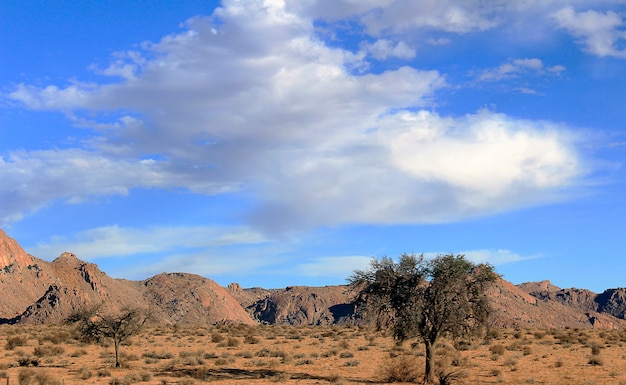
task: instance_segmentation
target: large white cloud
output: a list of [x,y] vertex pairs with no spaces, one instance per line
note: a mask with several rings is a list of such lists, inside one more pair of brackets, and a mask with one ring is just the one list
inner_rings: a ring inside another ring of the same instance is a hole
[[[154,44],[146,44],[143,52],[120,53],[102,72],[120,80],[100,85],[74,82],[69,87],[18,85],[9,96],[29,108],[64,111],[80,126],[92,125],[93,137],[80,149],[13,153],[0,164],[2,179],[12,183],[0,185],[0,195],[14,204],[1,207],[0,216],[6,221],[58,199],[80,200],[92,195],[121,194],[137,187],[186,188],[198,193],[213,194],[244,189],[256,196],[258,206],[248,220],[267,231],[283,231],[314,226],[350,223],[414,223],[453,220],[549,201],[561,189],[570,186],[583,172],[573,141],[564,128],[549,123],[528,121],[486,111],[462,117],[443,117],[428,110],[439,89],[448,86],[442,73],[403,66],[380,73],[364,72],[366,58],[360,53],[331,47],[317,36],[311,19],[291,12],[279,1],[228,1],[210,17],[192,18],[183,33],[171,35]],[[488,28],[492,23],[469,9],[450,7],[456,13],[438,28],[458,32]],[[120,113],[117,123],[98,121],[97,112]],[[49,184],[42,190],[31,189],[41,180]],[[440,9],[433,1],[420,6]],[[390,7],[390,2],[376,2]]]

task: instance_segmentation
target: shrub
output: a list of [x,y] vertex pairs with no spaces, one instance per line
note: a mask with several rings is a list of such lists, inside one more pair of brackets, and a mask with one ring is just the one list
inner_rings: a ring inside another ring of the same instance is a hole
[[225,336],[220,333],[214,332],[216,333],[212,333],[211,337],[211,341],[214,343],[220,343],[225,340]]
[[71,353],[71,357],[78,357],[83,356],[87,354],[87,351],[84,349],[78,349]]
[[497,344],[489,347],[489,351],[494,355],[497,356],[503,355],[504,354],[506,349],[504,345],[498,344]]
[[597,344],[593,344],[591,347],[591,353],[593,356],[597,356],[599,355],[601,351],[601,347]]
[[240,345],[240,340],[236,338],[232,337],[229,337],[227,342],[227,346],[230,347],[236,347]]
[[144,352],[142,355],[143,358],[150,358],[162,360],[163,359],[170,359],[174,357],[172,353],[168,352],[161,352],[152,351],[148,352]]
[[603,365],[603,361],[600,357],[596,356],[593,356],[589,359],[588,364],[590,365],[597,366],[601,366]]
[[309,365],[314,363],[314,361],[310,359],[304,359],[302,360],[298,361],[297,360],[296,365]]
[[381,374],[385,382],[415,382],[423,378],[423,373],[418,366],[418,362],[415,357],[403,355],[391,358],[380,368]]
[[39,366],[39,361],[37,358],[33,358],[29,356],[24,356],[26,357],[22,357],[18,358],[18,365],[22,367],[31,366]]
[[86,380],[92,377],[92,373],[88,367],[84,366],[80,368],[77,374],[77,377],[82,380]]
[[53,345],[42,345],[44,346],[39,346],[35,348],[33,354],[38,357],[53,356],[58,356],[64,353],[65,350],[62,347]]
[[257,344],[261,341],[260,340],[258,337],[250,335],[246,335],[244,339],[244,343],[251,344]]
[[39,337],[38,340],[39,344],[43,344],[47,341],[52,343],[56,345],[63,343],[67,343],[71,339],[71,335],[69,332],[61,330],[62,331],[57,331],[53,333],[48,333],[44,335]]
[[37,371],[32,369],[21,369],[18,375],[18,385],[61,385],[61,382],[50,376],[49,374],[42,370]]
[[16,335],[18,336],[12,336],[7,338],[7,341],[5,345],[5,349],[8,350],[13,350],[15,347],[22,346],[26,345],[28,340],[27,338],[20,335]]

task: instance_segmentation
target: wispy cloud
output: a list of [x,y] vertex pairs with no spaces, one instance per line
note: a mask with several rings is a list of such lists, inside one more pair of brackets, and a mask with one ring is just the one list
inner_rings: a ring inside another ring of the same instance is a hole
[[540,258],[542,255],[521,255],[506,249],[500,249],[494,250],[485,249],[481,250],[472,250],[459,253],[466,256],[471,261],[475,263],[489,263],[496,266],[511,263],[533,259]]
[[320,277],[336,279],[340,280],[348,277],[356,270],[361,269],[366,269],[369,265],[372,258],[367,256],[336,256],[332,257],[315,257],[303,263],[297,264],[293,271],[294,274],[306,277]]
[[[541,258],[541,254],[527,255],[522,255],[506,249],[477,249],[473,250],[454,252],[455,255],[463,255],[470,261],[477,264],[484,263],[488,263],[496,266],[539,258]],[[439,255],[447,254],[450,252],[428,252],[424,254],[426,258],[433,258]]]
[[379,39],[371,44],[363,44],[361,48],[369,52],[373,58],[380,60],[386,59],[390,57],[395,57],[405,59],[409,59],[415,57],[416,53],[415,49],[410,47],[404,42],[400,41],[395,43],[392,41],[385,39]]
[[232,245],[259,244],[266,241],[259,233],[245,227],[209,226],[187,227],[155,227],[143,229],[113,226],[108,226],[87,230],[79,233],[69,239],[65,237],[56,237],[47,242],[25,248],[29,253],[41,258],[50,259],[55,257],[66,251],[76,253],[80,259],[89,260],[116,257],[135,256],[148,253],[167,253],[176,250],[204,250],[210,248],[217,248]]
[[593,10],[589,10],[582,12],[577,12],[571,7],[564,7],[551,15],[559,27],[565,30],[580,42],[588,53],[601,57],[609,56],[622,58],[626,58],[626,49],[621,48],[626,41],[626,21],[622,15],[613,11],[600,12]]
[[484,70],[478,75],[477,80],[480,81],[500,81],[506,79],[516,78],[525,75],[533,75],[537,76],[549,74],[559,75],[567,69],[562,65],[556,65],[548,67],[545,67],[541,59],[535,58],[526,58],[522,59],[514,59],[495,68]]

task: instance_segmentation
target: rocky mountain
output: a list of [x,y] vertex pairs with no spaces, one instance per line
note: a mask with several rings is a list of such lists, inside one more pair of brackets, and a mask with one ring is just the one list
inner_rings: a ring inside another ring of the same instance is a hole
[[126,307],[135,307],[149,309],[154,315],[156,320],[163,323],[213,323],[224,320],[252,324],[253,320],[226,289],[209,279],[194,274],[162,274],[143,281],[132,281],[112,278],[100,270],[97,265],[82,261],[71,253],[64,253],[53,261],[49,262],[30,256],[12,239],[0,230],[0,290],[3,294],[3,299],[0,303],[0,323],[60,323],[75,311],[98,305],[104,306],[107,311],[114,312]]
[[626,318],[626,288],[607,289],[603,293],[597,294],[585,289],[569,288],[571,289],[562,289],[553,285],[548,281],[543,281],[539,283],[529,283],[521,284],[520,288],[531,295],[545,302],[555,302],[587,312],[597,312],[611,315],[622,320]]
[[[292,286],[282,289],[243,288],[234,282],[225,289],[213,281],[195,274],[179,273],[164,273],[139,282],[109,277],[94,264],[82,261],[73,254],[66,252],[50,263],[27,254],[16,242],[0,229],[0,292],[4,295],[0,305],[0,323],[59,323],[75,311],[99,305],[112,312],[128,307],[149,308],[156,320],[162,323],[209,324],[225,322],[303,325],[357,324],[361,321],[353,303],[357,293],[346,285],[321,287]],[[546,281],[516,285],[500,279],[488,292],[496,313],[492,323],[494,327],[572,328],[626,328],[626,289],[610,289],[600,294],[580,289],[561,289]]]
[[[263,323],[274,324],[313,325],[324,325],[348,323],[352,324],[361,322],[353,304],[356,294],[349,286],[307,287],[298,286],[269,290],[257,288],[243,289],[232,283],[229,288],[251,316]],[[581,309],[553,300],[545,300],[536,297],[507,281],[501,279],[489,290],[488,295],[491,299],[495,312],[492,323],[492,327],[515,328],[587,328],[591,327],[613,329],[626,327],[626,321],[592,309]]]
[[240,305],[230,292],[213,281],[194,274],[180,273],[163,273],[143,281],[139,283],[144,301],[152,306],[158,312],[159,318],[172,323],[184,323],[193,324],[198,322],[213,324],[220,322],[239,322],[249,324],[255,324],[252,318]]
[[229,288],[235,297],[251,316],[262,323],[269,324],[314,325],[328,325],[355,322],[355,308],[352,303],[357,293],[347,286],[308,287],[304,286],[291,286],[284,289],[275,289],[269,290],[257,288],[247,289],[242,289],[236,284],[230,284]]

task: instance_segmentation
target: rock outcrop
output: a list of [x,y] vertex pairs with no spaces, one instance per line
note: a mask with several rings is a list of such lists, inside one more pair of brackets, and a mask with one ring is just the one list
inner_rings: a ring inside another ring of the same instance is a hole
[[313,325],[326,325],[348,323],[355,323],[355,308],[352,303],[356,293],[347,286],[308,287],[304,286],[292,286],[284,289],[276,289],[268,290],[255,288],[247,289],[233,293],[250,315],[261,323],[270,324]]
[[610,315],[620,319],[626,319],[626,288],[607,289],[602,293],[598,294],[588,290],[575,288],[562,289],[552,285],[548,288],[532,283],[528,283],[519,285],[521,289],[538,299],[545,302],[556,302],[586,312],[596,312]]
[[159,318],[171,323],[195,323],[212,324],[220,322],[235,322],[249,324],[255,324],[249,314],[241,307],[239,303],[227,290],[211,280],[194,274],[180,273],[164,273],[140,282],[142,289],[142,295],[145,302],[153,305],[154,309],[160,314]]
[[35,264],[31,256],[26,253],[18,243],[18,242],[8,236],[4,231],[0,229],[0,268],[6,273],[16,270],[20,270],[26,268]]

